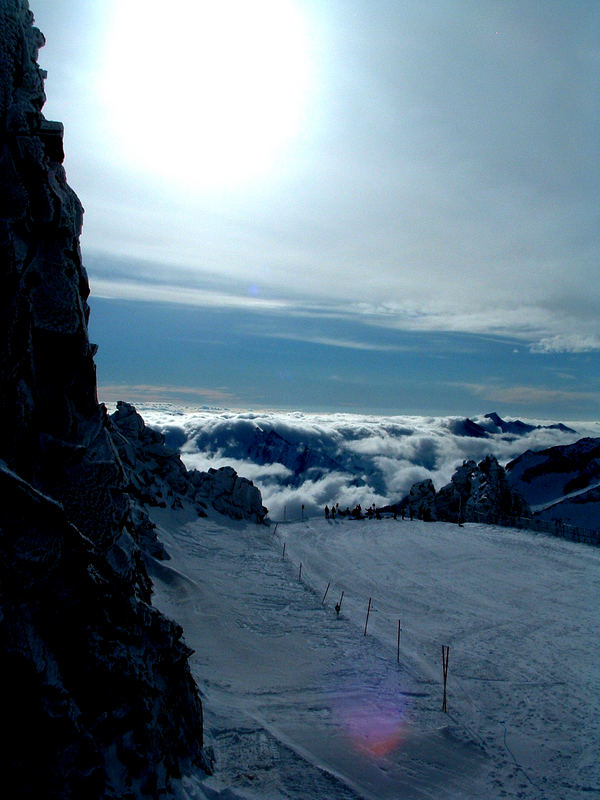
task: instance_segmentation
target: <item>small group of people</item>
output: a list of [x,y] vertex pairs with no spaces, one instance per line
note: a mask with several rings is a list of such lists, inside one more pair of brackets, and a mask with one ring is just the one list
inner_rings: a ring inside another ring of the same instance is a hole
[[[359,503],[352,510],[348,507],[344,510],[339,507],[339,503],[337,503],[330,508],[327,504],[324,510],[325,518],[335,520],[336,516],[344,517],[347,516],[356,519],[382,519],[381,512],[374,503],[364,511]],[[394,519],[398,519],[398,510],[396,506],[392,506],[390,510],[393,514]],[[405,511],[403,506],[400,511],[403,520],[405,517]]]
[[324,509],[325,517],[327,520],[336,518],[336,516],[350,516],[351,514],[350,508],[348,507],[344,510],[339,508],[339,503],[335,503],[337,504],[330,509],[327,504]]

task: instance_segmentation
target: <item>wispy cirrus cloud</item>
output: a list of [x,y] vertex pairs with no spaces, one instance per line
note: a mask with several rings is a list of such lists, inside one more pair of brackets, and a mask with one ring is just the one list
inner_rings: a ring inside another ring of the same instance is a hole
[[203,403],[235,405],[237,401],[235,395],[224,389],[205,387],[141,384],[105,384],[99,381],[98,388],[100,402],[113,403],[120,399],[129,402],[146,402]]
[[230,292],[195,287],[152,282],[146,282],[142,280],[117,280],[94,277],[90,283],[94,295],[100,298],[168,303],[191,306],[217,308],[243,308],[244,310],[281,311],[291,306],[291,302],[281,299],[269,299]]
[[526,385],[519,385],[504,387],[470,383],[457,384],[467,389],[477,396],[493,402],[504,403],[515,403],[533,405],[544,404],[567,403],[575,404],[580,401],[600,401],[600,392],[595,392],[574,390],[556,389]]

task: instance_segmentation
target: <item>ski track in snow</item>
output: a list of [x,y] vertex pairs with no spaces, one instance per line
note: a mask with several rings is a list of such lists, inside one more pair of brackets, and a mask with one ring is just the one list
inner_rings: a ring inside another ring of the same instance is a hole
[[[206,743],[215,753],[215,774],[211,777],[189,775],[180,785],[181,797],[200,800],[350,798],[420,800],[424,798],[474,798],[574,799],[600,793],[600,771],[594,750],[600,736],[598,687],[600,671],[596,650],[600,637],[600,616],[596,610],[600,587],[600,551],[542,535],[485,526],[401,521],[311,520],[269,528],[217,519],[200,520],[159,511],[153,514],[172,561],[151,563],[156,605],[183,625],[186,641],[195,651],[190,664],[204,698]],[[448,714],[442,713],[441,644],[449,645]],[[401,622],[400,664],[396,659],[398,618]],[[367,635],[363,636],[369,596],[372,600]],[[345,591],[339,620],[333,608]]]

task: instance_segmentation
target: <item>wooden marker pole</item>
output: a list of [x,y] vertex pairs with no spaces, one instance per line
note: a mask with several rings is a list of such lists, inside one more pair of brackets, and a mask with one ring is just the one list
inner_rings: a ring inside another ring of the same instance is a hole
[[399,655],[400,657],[400,648],[401,626],[401,621],[402,620],[398,619],[397,643],[397,662],[398,664],[400,660]]
[[299,569],[298,583],[299,582],[301,582],[302,570],[302,562],[300,562]]
[[282,558],[285,559],[286,543],[287,542],[284,542],[283,547],[283,551]]
[[443,696],[442,711],[447,713],[447,698],[446,694],[447,678],[448,670],[449,650],[449,646],[442,645],[443,674]]
[[335,606],[336,615],[339,616],[344,595],[344,591],[342,591],[341,596],[339,601]]
[[325,592],[322,599],[322,605],[324,604],[326,597],[330,587],[330,582],[328,582]]
[[275,535],[277,531],[277,529],[279,522],[276,522],[275,527],[273,533],[273,535]]
[[367,630],[368,621],[371,607],[372,598],[370,597],[368,602],[368,606],[366,618],[364,631],[363,636],[366,636]]

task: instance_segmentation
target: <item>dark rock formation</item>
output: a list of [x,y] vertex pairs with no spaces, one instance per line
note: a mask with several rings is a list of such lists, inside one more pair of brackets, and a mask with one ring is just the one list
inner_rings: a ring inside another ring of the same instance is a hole
[[190,650],[181,642],[181,629],[149,605],[134,599],[131,585],[116,575],[94,546],[69,521],[62,506],[40,492],[3,466],[0,470],[0,493],[11,501],[3,504],[0,537],[0,575],[1,597],[0,648],[4,681],[3,726],[7,734],[1,752],[3,782],[13,788],[12,796],[63,800],[156,797],[190,760],[202,765],[202,707],[186,664]]
[[[3,781],[17,796],[43,798],[125,798],[162,796],[189,762],[202,766],[202,706],[189,669],[181,628],[150,607],[151,586],[139,546],[161,553],[139,496],[145,483],[133,480],[136,446],[133,466],[125,459],[126,443],[117,426],[97,402],[94,357],[95,347],[88,341],[88,283],[79,248],[83,208],[66,182],[62,161],[62,126],[42,118],[44,74],[37,65],[37,53],[45,38],[34,26],[27,0],[0,0],[0,175],[3,183],[0,204],[0,412],[3,432],[0,449],[0,649],[6,695],[3,720],[9,743],[2,750]],[[154,464],[169,462],[155,441]]]
[[402,502],[401,507],[405,508],[410,517],[416,516],[417,518],[429,521],[437,518],[435,508],[436,494],[434,485],[431,479],[427,479],[416,483],[411,488],[408,497]]
[[510,488],[504,470],[494,457],[489,455],[478,464],[471,460],[466,461],[457,469],[450,482],[436,493],[431,479],[414,484],[408,496],[399,505],[410,514],[424,520],[441,520],[454,522],[473,521],[494,522],[529,515],[528,506],[520,494]]

